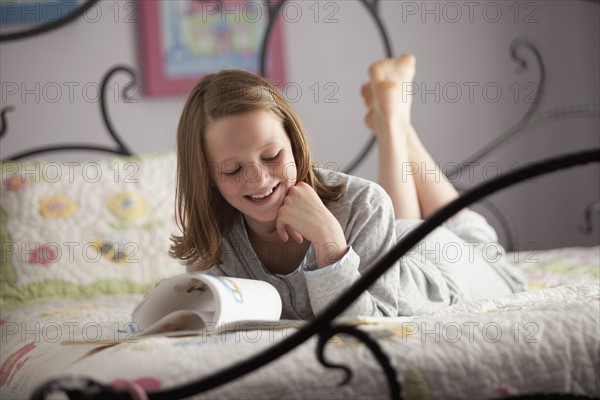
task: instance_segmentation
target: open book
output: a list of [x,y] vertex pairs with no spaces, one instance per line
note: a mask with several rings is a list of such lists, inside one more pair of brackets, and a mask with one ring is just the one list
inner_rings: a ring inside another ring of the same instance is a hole
[[[281,330],[288,334],[303,327],[308,322],[301,320],[281,320],[282,302],[278,292],[272,285],[263,281],[228,277],[217,277],[204,274],[181,274],[160,281],[133,310],[131,322],[127,325],[130,329],[116,331],[112,329],[102,330],[101,335],[92,338],[77,332],[61,344],[70,345],[88,344],[93,345],[108,345],[136,341],[143,338],[159,336],[176,336],[211,335],[234,331],[267,330]],[[381,318],[374,317],[337,317],[336,322],[348,325],[380,324]]]
[[162,280],[132,312],[132,321],[137,327],[141,334],[147,335],[177,331],[215,331],[226,324],[237,322],[258,322],[279,321],[282,309],[281,297],[273,286],[263,281],[225,277],[218,277],[202,274],[183,274]]
[[277,329],[301,328],[305,321],[293,320],[280,320],[282,308],[281,298],[273,286],[263,281],[226,277],[217,277],[204,274],[181,274],[160,281],[150,293],[146,294],[142,302],[137,305],[132,314],[131,330],[118,335],[110,332],[110,337],[92,341],[75,339],[62,344],[110,344],[133,340],[151,336],[180,336],[200,334],[216,334],[236,330]]

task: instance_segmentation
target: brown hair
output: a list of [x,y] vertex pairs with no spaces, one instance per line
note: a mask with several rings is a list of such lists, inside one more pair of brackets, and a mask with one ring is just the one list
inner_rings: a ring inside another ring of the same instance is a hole
[[178,222],[182,232],[181,236],[171,235],[170,255],[181,260],[198,271],[205,270],[220,263],[220,241],[229,231],[238,212],[221,195],[216,187],[211,184],[208,165],[203,148],[204,135],[209,124],[221,118],[261,110],[270,110],[282,119],[283,127],[289,138],[297,170],[297,182],[304,182],[312,186],[324,203],[339,199],[344,189],[343,185],[329,185],[312,172],[314,165],[305,136],[304,129],[297,115],[278,90],[267,80],[257,75],[240,70],[223,70],[223,71],[205,76],[191,91],[184,106],[177,130],[177,170],[176,213]]

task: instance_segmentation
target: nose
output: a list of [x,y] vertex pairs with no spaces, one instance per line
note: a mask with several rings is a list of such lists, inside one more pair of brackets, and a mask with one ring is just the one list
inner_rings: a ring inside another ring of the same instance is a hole
[[256,163],[251,163],[246,166],[244,170],[244,177],[247,183],[258,187],[262,187],[266,185],[272,181],[271,175],[267,167],[263,165]]

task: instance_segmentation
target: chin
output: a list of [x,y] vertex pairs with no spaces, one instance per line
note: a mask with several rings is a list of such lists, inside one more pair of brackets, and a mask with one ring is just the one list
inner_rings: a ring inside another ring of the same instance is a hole
[[277,215],[271,216],[267,216],[263,214],[261,215],[254,215],[244,214],[248,217],[258,222],[266,224],[271,223],[275,223],[277,219]]

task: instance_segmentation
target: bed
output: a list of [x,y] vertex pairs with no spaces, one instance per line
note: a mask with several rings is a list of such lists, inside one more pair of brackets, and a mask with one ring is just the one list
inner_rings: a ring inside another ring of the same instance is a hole
[[[497,398],[535,393],[569,393],[594,397],[598,396],[598,283],[597,272],[598,249],[568,249],[556,254],[544,253],[551,261],[536,268],[536,274],[547,270],[546,278],[533,281],[536,287],[558,281],[573,282],[573,270],[577,271],[578,283],[528,292],[494,301],[485,301],[450,307],[434,315],[388,320],[359,321],[361,329],[376,340],[389,357],[403,388],[403,398]],[[291,335],[300,325],[278,330],[232,332],[218,335],[171,338],[152,338],[115,345],[102,345],[99,336],[126,335],[130,318],[128,311],[140,300],[140,295],[114,295],[85,300],[57,300],[3,314],[3,336],[1,388],[3,398],[28,398],[39,384],[56,377],[86,376],[115,388],[124,388],[127,381],[136,383],[149,392],[167,389],[206,376],[223,367],[248,358]],[[384,374],[367,347],[353,337],[341,334],[329,339],[325,352],[329,361],[352,366],[353,376],[347,385],[338,386],[344,379],[344,372],[325,368],[316,358],[317,340],[309,340],[279,360],[243,378],[205,393],[197,398],[228,399],[389,398]],[[90,344],[65,346],[60,342],[77,336],[80,330],[85,332]]]
[[[386,263],[395,260],[458,209],[517,182],[552,171],[600,161],[598,149],[550,159],[469,189],[459,200],[428,219],[379,261],[364,278],[314,322],[295,321],[283,327],[177,337],[132,338],[137,328],[131,321],[131,310],[159,280],[185,271],[183,266],[168,256],[169,236],[178,232],[174,212],[176,155],[173,151],[134,155],[120,139],[102,110],[116,147],[70,146],[70,150],[94,150],[119,154],[101,159],[56,161],[42,158],[45,153],[65,146],[38,148],[12,156],[1,164],[0,234],[2,245],[0,292],[0,397],[4,399],[43,398],[52,392],[63,391],[73,398],[173,399],[178,398],[233,399],[367,399],[390,398],[421,399],[470,399],[538,397],[600,398],[600,245],[551,249],[522,248],[508,253],[507,258],[529,277],[528,291],[496,299],[457,304],[428,315],[392,318],[360,318],[340,321],[334,317],[387,268]],[[470,160],[481,158],[515,135],[548,120],[598,115],[598,106],[539,111],[534,103],[522,120]],[[597,234],[593,204],[587,211],[586,229]],[[348,169],[349,173],[363,159],[373,144],[371,140]],[[106,73],[103,89],[114,73],[132,71],[119,67]],[[528,41],[514,41],[513,52],[523,45],[535,49]],[[364,2],[376,18],[376,2]],[[1,137],[7,125],[3,109]],[[510,224],[505,223],[506,235],[510,238]],[[493,212],[499,212],[492,203],[486,203]]]
[[[56,377],[86,376],[117,389],[132,381],[148,392],[163,390],[203,377],[270,348],[302,328],[300,322],[281,329],[241,331],[212,335],[127,340],[134,330],[130,312],[157,280],[182,272],[183,267],[167,256],[168,237],[177,230],[173,213],[175,153],[169,152],[134,157],[119,157],[100,161],[72,163],[71,174],[54,175],[58,162],[3,163],[2,212],[2,233],[5,258],[2,264],[2,360],[0,382],[2,398],[29,398],[38,386]],[[541,250],[529,249],[507,255],[530,279],[530,291],[498,299],[455,305],[431,315],[390,319],[359,319],[344,323],[369,334],[388,358],[402,387],[403,398],[490,398],[538,393],[567,393],[597,397],[600,345],[598,338],[600,247]],[[345,377],[343,370],[325,368],[316,356],[320,342],[315,335],[283,357],[249,375],[204,393],[200,398],[388,398],[385,374],[365,343],[357,339],[352,332],[340,332],[325,340],[324,354],[330,363],[352,366],[352,378],[347,385],[337,386]],[[116,345],[103,343],[110,338],[121,338],[126,342]],[[84,344],[68,345],[76,338],[84,338]],[[120,179],[115,180],[115,171],[120,171]]]

